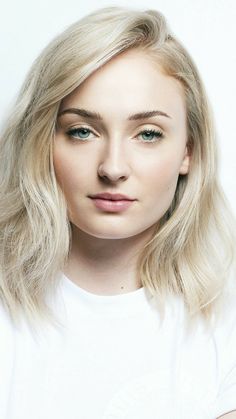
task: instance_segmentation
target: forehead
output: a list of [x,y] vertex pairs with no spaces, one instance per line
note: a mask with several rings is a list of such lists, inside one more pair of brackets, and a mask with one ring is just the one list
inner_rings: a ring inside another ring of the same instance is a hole
[[161,106],[166,113],[171,114],[179,113],[181,108],[184,113],[185,109],[185,99],[183,89],[179,81],[165,74],[157,60],[144,51],[133,49],[121,53],[113,58],[89,76],[82,84],[63,100],[60,109],[61,110],[67,107],[89,107],[97,111],[100,107],[100,113],[109,110],[109,113],[118,112],[129,114],[144,108],[150,109],[154,109]]

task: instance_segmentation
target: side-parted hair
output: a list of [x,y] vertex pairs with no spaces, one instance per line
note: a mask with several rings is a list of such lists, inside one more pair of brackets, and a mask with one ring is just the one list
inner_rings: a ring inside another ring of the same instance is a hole
[[[180,82],[185,95],[187,118],[188,146],[191,151],[191,161],[189,174],[179,176],[174,199],[169,209],[158,223],[152,238],[144,247],[138,261],[137,272],[143,285],[148,288],[157,301],[157,306],[162,316],[167,296],[171,294],[182,297],[191,322],[200,315],[208,324],[219,312],[228,285],[235,256],[233,228],[234,220],[219,184],[217,170],[216,137],[211,109],[198,71],[189,53],[169,30],[163,15],[155,10],[142,10],[113,6],[99,9],[80,19],[49,43],[32,65],[1,135],[0,146],[0,299],[16,325],[22,312],[30,324],[35,324],[40,318],[58,324],[47,302],[47,296],[55,294],[59,281],[59,272],[63,270],[71,248],[71,225],[68,217],[65,197],[56,179],[53,164],[53,146],[58,111],[61,101],[101,66],[122,52],[134,48],[139,49],[161,68],[164,73]],[[236,289],[233,274],[232,291]]]

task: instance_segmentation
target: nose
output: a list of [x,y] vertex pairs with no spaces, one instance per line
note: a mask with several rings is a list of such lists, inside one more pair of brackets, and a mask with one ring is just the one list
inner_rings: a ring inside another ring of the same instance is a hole
[[129,177],[130,173],[130,167],[127,162],[127,157],[124,149],[124,145],[120,139],[116,139],[120,141],[109,141],[105,149],[99,163],[98,168],[98,176],[104,180],[110,182],[116,182],[120,180],[125,180]]

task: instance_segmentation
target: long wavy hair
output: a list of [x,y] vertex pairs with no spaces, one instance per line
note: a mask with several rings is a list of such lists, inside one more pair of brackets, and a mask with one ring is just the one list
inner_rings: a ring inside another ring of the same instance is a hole
[[[216,137],[211,109],[197,68],[188,52],[170,31],[163,15],[155,10],[141,10],[114,6],[98,9],[73,24],[49,43],[32,65],[4,127],[0,143],[0,299],[16,325],[22,312],[31,325],[42,319],[59,324],[47,301],[47,296],[55,294],[59,281],[59,272],[63,270],[71,248],[71,227],[67,212],[67,203],[56,179],[53,164],[53,145],[57,115],[61,101],[101,66],[123,51],[133,48],[139,49],[162,68],[163,72],[181,83],[185,96],[187,117],[188,145],[191,150],[190,174],[179,176],[176,192],[171,206],[156,226],[156,230],[151,239],[143,248],[138,261],[137,271],[142,283],[158,301],[157,306],[163,318],[163,310],[168,294],[176,295],[183,299],[191,323],[199,315],[209,324],[219,310],[229,284],[230,272],[235,257],[233,227],[234,221],[219,185],[217,171]],[[232,285],[235,290],[234,275]]]

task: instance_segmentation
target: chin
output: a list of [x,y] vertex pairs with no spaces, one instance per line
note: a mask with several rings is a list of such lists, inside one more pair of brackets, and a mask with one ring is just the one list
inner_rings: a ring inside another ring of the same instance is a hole
[[120,233],[116,232],[102,231],[104,232],[98,231],[92,231],[92,232],[87,231],[83,233],[85,233],[88,235],[92,236],[96,238],[105,239],[123,239],[131,237],[135,235],[136,234],[131,234],[119,232]]
[[139,231],[128,231],[128,229],[124,227],[123,230],[120,225],[118,226],[110,226],[104,223],[104,228],[101,228],[101,224],[100,222],[100,226],[92,228],[88,226],[84,226],[77,224],[72,221],[70,221],[71,225],[73,231],[76,232],[76,230],[82,234],[96,238],[105,239],[122,239],[131,237],[136,235],[141,232]]

